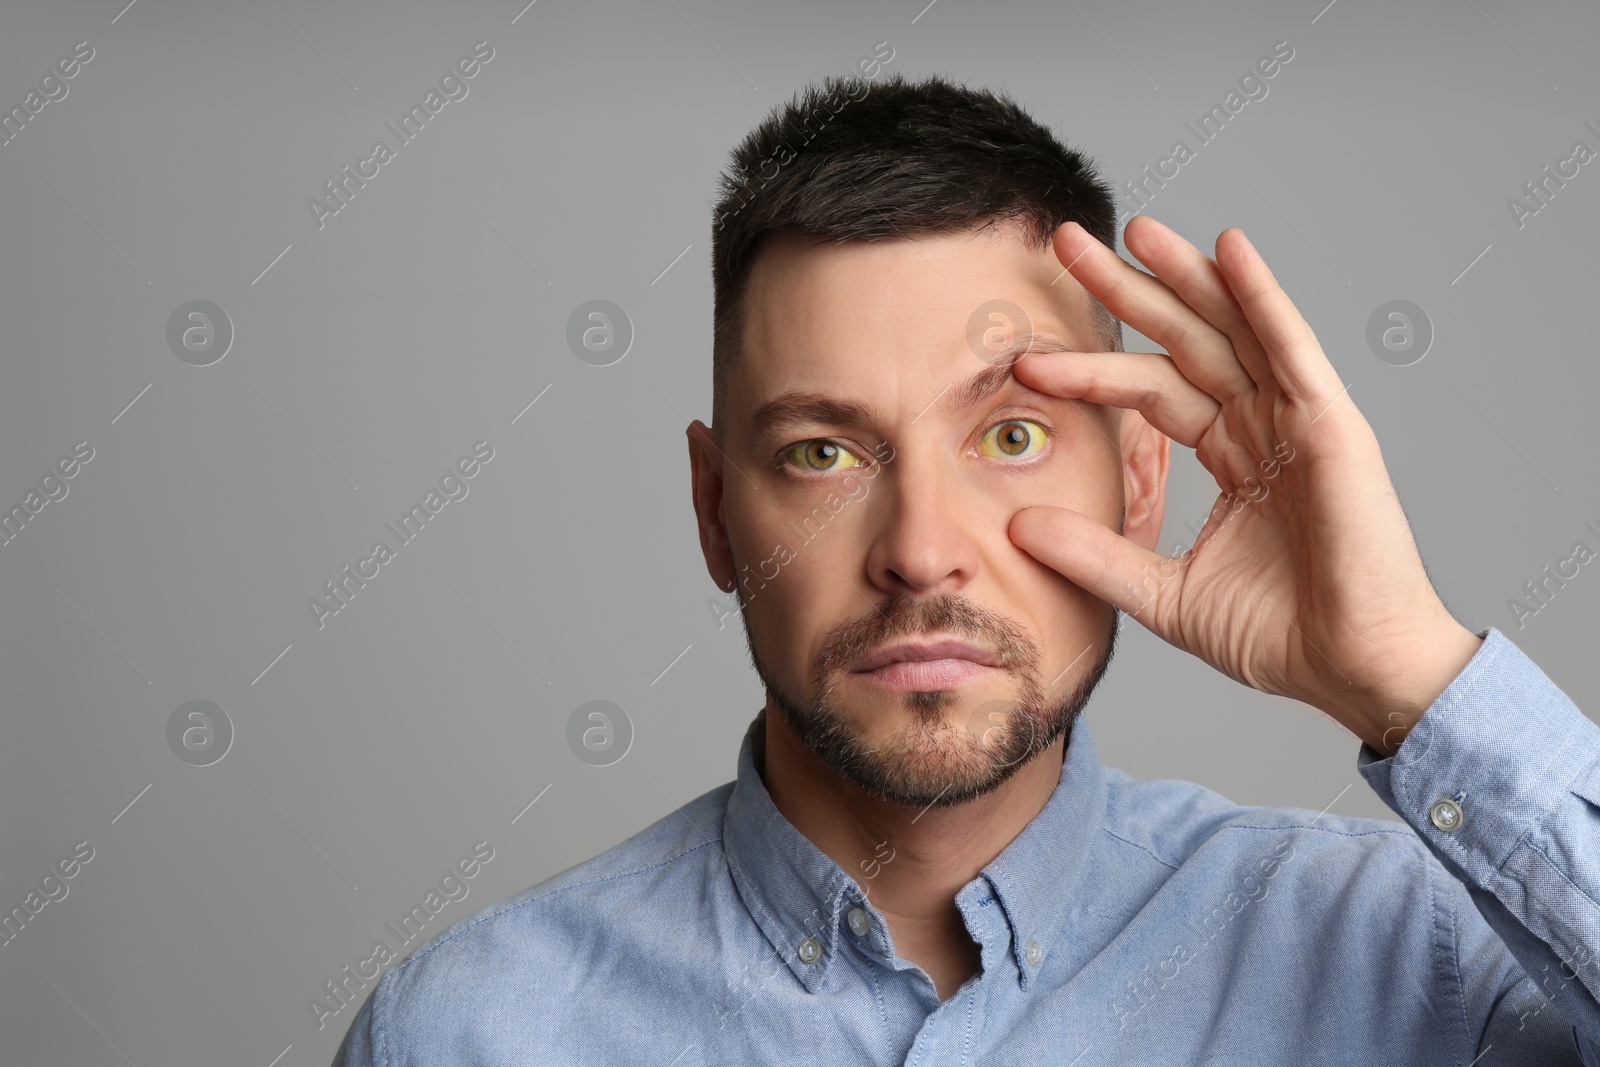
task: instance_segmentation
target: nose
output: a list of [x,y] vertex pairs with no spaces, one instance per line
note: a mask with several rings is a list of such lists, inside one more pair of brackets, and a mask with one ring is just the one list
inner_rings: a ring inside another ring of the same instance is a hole
[[871,520],[876,523],[867,560],[869,578],[876,587],[889,594],[951,593],[960,591],[976,576],[979,556],[971,525],[982,518],[977,498],[969,499],[951,472],[938,470],[933,457],[915,457],[902,450],[880,475],[874,495],[879,496],[881,509]]

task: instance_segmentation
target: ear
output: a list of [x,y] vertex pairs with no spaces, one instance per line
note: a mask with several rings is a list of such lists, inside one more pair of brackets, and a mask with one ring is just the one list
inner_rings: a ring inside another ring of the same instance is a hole
[[711,429],[695,419],[686,430],[691,466],[692,503],[697,517],[699,537],[708,571],[720,590],[731,591],[735,583],[735,571],[728,534],[722,513],[724,456]]
[[1156,550],[1164,515],[1166,498],[1165,491],[1170,463],[1170,440],[1151,426],[1137,410],[1122,409],[1122,449],[1124,457],[1124,494],[1125,504],[1124,535],[1143,548]]

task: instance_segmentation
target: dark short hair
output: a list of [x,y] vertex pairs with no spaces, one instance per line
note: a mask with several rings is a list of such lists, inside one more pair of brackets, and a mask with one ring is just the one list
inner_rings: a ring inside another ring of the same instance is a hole
[[[773,111],[732,151],[728,168],[721,174],[713,222],[713,426],[724,427],[727,373],[739,354],[745,323],[744,299],[753,262],[767,238],[782,233],[838,242],[959,235],[1008,221],[1020,224],[1029,248],[1043,249],[1062,222],[1076,221],[1107,247],[1115,249],[1117,214],[1112,190],[1089,157],[1068,147],[1006,96],[953,84],[937,74],[913,83],[897,72],[880,81],[837,75],[805,88]],[[1088,296],[1091,318],[1102,350],[1122,351],[1121,324],[1096,298]]]

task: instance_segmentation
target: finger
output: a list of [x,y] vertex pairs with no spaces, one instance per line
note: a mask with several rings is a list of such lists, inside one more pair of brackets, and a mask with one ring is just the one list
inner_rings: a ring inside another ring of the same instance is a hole
[[1091,403],[1138,410],[1156,430],[1190,448],[1195,448],[1205,433],[1213,426],[1222,408],[1218,401],[1185,377],[1167,356],[1156,353],[1126,352],[1094,352],[1090,353],[1029,353],[1015,363],[1012,374],[1025,385],[1051,395],[1085,400]]
[[1122,610],[1167,641],[1170,605],[1175,604],[1183,581],[1180,560],[1147,550],[1096,520],[1070,509],[1039,505],[1018,510],[1009,523],[1008,534],[1013,543],[1094,596]]
[[1238,227],[1232,227],[1220,234],[1217,243],[1217,262],[1265,352],[1278,385],[1285,394],[1306,404],[1315,415],[1343,391],[1343,386],[1310,327],[1278,283],[1264,260]]
[[1209,323],[1161,280],[1133,267],[1076,223],[1069,222],[1056,229],[1053,239],[1056,254],[1077,281],[1116,316],[1165,348],[1185,375],[1203,390],[1222,401],[1256,387],[1240,362],[1228,337]]
[[1275,388],[1275,380],[1270,364],[1252,328],[1216,262],[1180,235],[1152,216],[1138,216],[1124,228],[1124,241],[1130,251],[1168,285],[1188,305],[1193,308],[1210,324],[1228,336],[1239,364],[1257,388]]

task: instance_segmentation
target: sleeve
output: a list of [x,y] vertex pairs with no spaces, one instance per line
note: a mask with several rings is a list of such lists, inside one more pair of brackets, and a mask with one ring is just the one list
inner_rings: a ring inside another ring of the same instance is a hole
[[1454,903],[1454,979],[1465,1010],[1464,1024],[1477,1047],[1476,1066],[1600,1067],[1600,736],[1600,731],[1533,662],[1493,626],[1470,661],[1420,718],[1397,751],[1387,759],[1363,742],[1357,756],[1357,770],[1386,804],[1408,823],[1457,884],[1445,887]]

